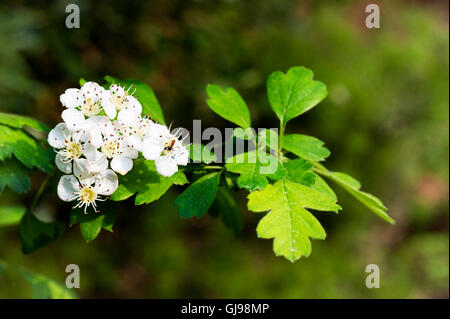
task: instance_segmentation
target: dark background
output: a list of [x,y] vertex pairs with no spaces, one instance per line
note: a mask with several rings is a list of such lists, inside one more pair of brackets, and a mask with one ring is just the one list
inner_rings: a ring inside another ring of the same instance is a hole
[[[192,119],[201,119],[203,127],[213,126],[223,128],[230,125],[207,108],[204,87],[209,83],[232,86],[239,91],[249,106],[255,127],[276,127],[277,123],[265,96],[265,79],[274,70],[286,71],[291,66],[303,65],[313,70],[316,78],[328,85],[329,95],[324,102],[288,125],[288,131],[313,135],[325,141],[332,154],[326,164],[331,169],[348,172],[363,182],[363,189],[375,194],[384,200],[397,223],[394,227],[384,222],[343,192],[337,192],[344,210],[338,215],[325,213],[319,216],[328,234],[326,241],[313,241],[312,255],[293,264],[272,254],[272,240],[256,239],[255,227],[261,216],[246,210],[246,191],[238,192],[237,197],[242,207],[245,226],[241,236],[235,236],[217,219],[207,216],[199,220],[184,220],[178,216],[173,200],[182,188],[174,188],[160,200],[147,206],[134,206],[132,200],[118,203],[119,214],[114,233],[103,232],[93,243],[85,243],[76,225],[66,231],[61,239],[32,255],[21,255],[17,226],[0,228],[0,260],[64,282],[66,264],[76,263],[81,267],[81,287],[77,292],[80,297],[247,298],[436,298],[449,296],[448,178],[449,142],[449,71],[448,1],[371,1],[381,6],[381,29],[366,29],[364,8],[370,1],[282,1],[278,0],[162,1],[74,1],[81,9],[81,29],[67,29],[65,7],[72,1],[3,1],[0,5],[0,111],[30,115],[52,126],[61,121],[59,95],[68,87],[78,87],[79,78],[101,82],[104,75],[144,80],[154,89],[168,121],[173,120],[176,126],[192,127]],[[64,204],[56,197],[55,179],[36,211],[43,219],[69,213],[70,205]],[[6,273],[0,277],[0,297],[30,297],[32,292],[23,279]],[[28,204],[43,176],[36,173],[30,194],[21,197],[6,189],[0,196],[1,204]],[[365,266],[373,263],[381,267],[381,289],[365,288]]]

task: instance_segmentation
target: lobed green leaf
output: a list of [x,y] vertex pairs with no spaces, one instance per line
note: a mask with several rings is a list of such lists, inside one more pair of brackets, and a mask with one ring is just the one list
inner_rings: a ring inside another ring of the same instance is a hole
[[269,211],[260,221],[257,227],[257,231],[258,237],[268,239],[274,238],[273,248],[276,256],[283,256],[292,262],[296,261],[302,256],[309,256],[311,249],[311,243],[309,238],[320,239],[325,239],[326,235],[325,231],[319,222],[306,208],[324,211],[332,211],[336,212],[341,209],[339,205],[329,197],[309,187],[285,179],[278,181],[273,185],[269,185],[261,191],[254,191],[248,195],[248,209],[255,212],[260,212]]
[[[239,154],[227,159],[226,169],[230,172],[241,174],[240,175],[237,180],[238,187],[247,189],[247,190],[251,191],[259,189],[260,190],[268,185],[268,178],[276,180],[283,178],[286,173],[282,165],[273,155],[266,154],[266,163],[263,162],[260,152],[256,151],[253,151]],[[271,164],[277,167],[270,167]],[[265,173],[265,171],[270,171],[270,173]]]
[[11,157],[13,155],[28,168],[32,168],[36,167],[49,174],[53,172],[53,167],[51,163],[51,158],[48,151],[43,149],[38,142],[20,129],[14,129],[7,126],[0,125],[0,160],[4,160]]
[[279,71],[272,73],[267,80],[267,92],[270,104],[280,121],[285,124],[291,119],[296,117],[311,109],[325,98],[327,94],[326,86],[321,82],[313,80],[313,72],[307,68],[301,67],[291,67],[286,74]]
[[290,134],[284,136],[283,144],[283,148],[288,151],[304,159],[315,162],[318,161],[322,161],[330,155],[330,151],[324,146],[324,142],[314,137],[306,135],[298,134]]
[[316,178],[315,174],[311,170],[313,166],[312,164],[302,159],[293,159],[295,160],[290,160],[284,163],[283,162],[283,166],[286,171],[286,178],[294,182],[307,186],[311,186],[315,184]]
[[248,108],[246,104],[237,91],[230,87],[228,87],[224,90],[220,87],[216,85],[207,85],[206,91],[208,96],[207,103],[212,110],[220,116],[228,120],[245,129],[251,126],[250,114]]
[[6,159],[8,160],[0,161],[0,194],[4,189],[7,186],[12,190],[17,193],[23,193],[28,191],[31,186],[31,182],[25,167],[19,163],[11,159]]
[[22,128],[25,126],[29,127],[36,130],[46,133],[50,132],[50,128],[45,124],[32,118],[20,115],[0,112],[0,124],[2,124],[10,126],[16,128]]

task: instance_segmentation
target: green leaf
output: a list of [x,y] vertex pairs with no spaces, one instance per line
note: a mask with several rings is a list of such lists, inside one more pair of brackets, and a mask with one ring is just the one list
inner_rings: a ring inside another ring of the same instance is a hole
[[112,232],[113,230],[112,228],[114,224],[117,214],[117,210],[115,208],[109,207],[109,209],[105,209],[97,213],[91,212],[86,215],[82,209],[73,209],[70,213],[70,227],[76,223],[80,222],[80,229],[83,236],[87,242],[90,242],[96,238],[99,234],[102,229]]
[[10,158],[12,154],[28,168],[38,167],[43,171],[49,174],[53,172],[53,168],[50,157],[48,152],[41,147],[37,141],[21,130],[17,130],[6,126],[0,125],[0,160]]
[[324,146],[324,142],[314,137],[306,135],[296,134],[284,135],[283,148],[288,151],[304,159],[311,161],[322,161],[330,155],[330,151]]
[[225,226],[231,230],[236,236],[242,231],[243,225],[242,217],[242,213],[233,195],[230,191],[227,186],[220,186],[215,200],[212,205],[211,209],[219,215],[220,215],[223,222]]
[[99,234],[101,230],[103,222],[103,218],[105,218],[100,217],[87,221],[81,222],[80,225],[81,232],[87,243],[95,239]]
[[255,138],[255,134],[253,129],[249,127],[250,128],[243,129],[240,127],[238,127],[233,129],[233,136],[239,139],[246,140],[254,140]]
[[12,190],[18,193],[22,193],[26,192],[30,189],[31,183],[29,176],[28,176],[25,168],[19,163],[11,159],[9,159],[4,161],[0,161],[0,194],[4,189],[6,185]]
[[361,183],[357,180],[351,176],[347,174],[339,172],[332,172],[332,175],[338,179],[343,183],[348,186],[354,189],[358,189],[358,191],[361,187]]
[[223,177],[224,175],[224,181],[228,188],[234,191],[240,190],[239,189],[239,187],[237,185],[237,180],[239,176],[239,174],[237,174],[227,171],[225,171]]
[[199,218],[203,216],[211,206],[216,196],[218,189],[220,178],[220,172],[215,172],[203,176],[190,185],[183,193],[179,195],[175,201],[175,205],[179,206],[179,214],[181,217],[188,218],[195,216]]
[[43,132],[47,133],[51,130],[50,129],[47,125],[36,120],[32,118],[15,114],[6,113],[0,112],[0,124],[2,124],[10,126],[16,128],[22,128],[25,126],[27,126],[33,129]]
[[23,216],[26,210],[26,208],[22,206],[15,205],[13,206],[0,206],[0,226],[9,226],[18,224]]
[[361,186],[360,182],[354,178],[347,174],[339,172],[332,172],[321,166],[316,172],[324,176],[329,178],[338,184],[365,206],[377,215],[389,223],[394,224],[395,220],[390,217],[387,213],[387,209],[380,199],[368,193],[364,192],[360,190]]
[[[237,180],[237,185],[241,188],[245,188],[250,191],[258,189],[262,189],[267,186],[268,182],[267,177],[276,180],[283,178],[286,173],[281,164],[274,156],[266,154],[265,157],[268,162],[264,163],[261,156],[261,152],[251,151],[252,152],[242,153],[227,159],[226,169],[231,172],[241,174]],[[276,165],[271,168],[270,165]]]
[[77,295],[75,293],[58,282],[43,275],[28,270],[22,267],[10,264],[1,260],[0,261],[0,275],[2,271],[15,272],[22,276],[31,286],[32,290],[32,298],[39,299],[70,299],[77,298]]
[[[120,80],[111,76],[105,76],[105,79],[110,85],[115,84],[119,84],[127,90],[131,85],[134,85],[136,89],[134,96],[138,99],[142,106],[142,110],[143,114],[148,115],[154,120],[162,124],[165,124],[164,116],[160,105],[152,89],[145,83],[141,81],[132,79]],[[131,88],[130,90],[131,92],[135,89]]]
[[115,84],[119,84],[120,82],[121,81],[117,78],[109,75],[105,75],[107,76],[104,76],[104,80],[108,83],[105,85],[104,86],[106,89],[110,87],[111,85]]
[[60,283],[45,276],[41,274],[39,274],[26,270],[21,267],[16,268],[28,282],[32,288],[32,298],[37,299],[74,299],[78,296],[72,291]]
[[55,240],[61,236],[65,229],[65,225],[61,222],[57,221],[51,223],[47,223],[43,222],[36,218],[32,212],[27,211],[23,216],[20,222],[19,231],[19,235],[22,245],[22,250],[24,254],[28,254],[33,252],[47,245]]
[[337,201],[337,197],[335,193],[331,187],[326,183],[324,179],[319,176],[320,175],[315,174],[315,183],[310,187],[328,196],[334,200]]
[[207,103],[212,110],[220,116],[228,120],[245,129],[251,126],[250,114],[248,108],[246,104],[237,91],[230,87],[228,87],[224,90],[220,87],[216,85],[209,85],[205,88],[208,96]]
[[137,193],[135,204],[137,205],[150,203],[160,198],[173,184],[180,185],[187,183],[186,177],[182,171],[179,171],[171,177],[164,177],[157,173],[154,162],[140,159],[135,161],[132,171],[123,176],[119,176],[119,188],[112,194],[111,199],[115,201],[125,200],[126,199]]
[[265,130],[260,131],[258,135],[259,139],[258,140],[258,144],[261,146],[266,146],[271,149],[276,151],[277,150],[278,150],[279,137],[277,133],[273,130],[269,129],[265,129]]
[[183,172],[179,171],[176,175],[175,173],[174,182],[172,182],[176,185],[184,185],[189,183],[189,182],[186,176]]
[[84,78],[80,78],[79,83],[80,87],[81,87],[87,82]]
[[296,160],[291,160],[282,164],[287,173],[286,178],[294,182],[307,186],[311,186],[315,183],[316,175],[310,170],[313,166],[312,164],[302,159],[294,159]]
[[309,110],[325,98],[327,94],[326,86],[321,82],[313,80],[313,72],[303,67],[293,67],[285,74],[279,71],[272,73],[267,80],[267,89],[269,101],[272,108],[281,122],[285,124],[291,119],[296,117]]
[[315,190],[300,184],[287,180],[281,180],[272,185],[269,185],[261,191],[256,191],[249,194],[248,209],[255,212],[262,212],[270,210],[260,221],[257,227],[257,231],[258,237],[267,239],[274,238],[273,248],[276,256],[283,256],[292,262],[296,261],[302,256],[309,256],[311,251],[311,243],[309,238],[318,239],[325,239],[326,235],[325,231],[319,222],[306,208],[324,211],[337,211],[341,209],[331,198]]
[[194,144],[190,144],[187,148],[189,151],[189,155],[191,160],[198,163],[201,162],[208,164],[216,161],[217,159],[215,155],[209,148],[202,144],[198,143],[192,143]]

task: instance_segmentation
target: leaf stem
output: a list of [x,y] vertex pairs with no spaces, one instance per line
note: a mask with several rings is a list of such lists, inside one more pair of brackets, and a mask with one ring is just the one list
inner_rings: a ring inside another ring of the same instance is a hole
[[36,194],[35,195],[31,204],[29,207],[29,211],[33,211],[34,209],[34,208],[42,196],[43,193],[50,179],[53,175],[54,174],[51,174],[47,175],[41,184]]
[[218,165],[217,165],[207,165],[200,168],[207,169],[218,169],[222,170],[226,167]]
[[310,161],[311,164],[313,164],[313,171],[317,173],[325,176],[329,176],[328,169],[324,166],[316,162],[314,162]]
[[281,150],[282,150],[284,134],[285,128],[285,124],[283,120],[281,118],[280,123],[280,132],[279,137],[278,154],[278,159],[280,156]]
[[183,168],[184,171],[195,172],[195,171],[210,170],[224,170],[225,168],[224,166],[216,165],[203,165],[205,166],[191,167],[187,167]]

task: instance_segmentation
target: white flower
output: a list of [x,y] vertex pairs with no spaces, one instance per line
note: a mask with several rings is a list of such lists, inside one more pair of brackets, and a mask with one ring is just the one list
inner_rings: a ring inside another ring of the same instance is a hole
[[127,136],[129,144],[134,148],[140,152],[144,149],[142,147],[142,143],[145,138],[150,136],[152,129],[156,124],[151,120],[147,117],[142,117],[138,114],[135,119],[132,126],[126,126],[116,121],[112,124],[117,123],[118,128],[116,129],[122,133],[122,134]]
[[107,135],[101,147],[101,151],[108,159],[112,159],[111,162],[111,168],[118,173],[124,175],[133,168],[133,159],[136,159],[138,156],[138,152],[133,146],[129,140],[128,136],[119,135],[118,133]]
[[[51,130],[48,136],[48,143],[54,147],[57,154],[55,161],[58,168],[66,174],[59,181],[57,192],[59,197],[65,201],[78,201],[74,208],[84,207],[84,213],[90,205],[97,212],[97,201],[107,200],[103,197],[111,194],[118,188],[118,179],[116,172],[123,175],[127,174],[133,167],[133,161],[142,152],[144,157],[149,160],[154,160],[157,172],[162,175],[169,177],[176,173],[179,165],[187,165],[189,154],[188,150],[184,147],[178,133],[171,134],[170,129],[163,125],[157,124],[147,117],[142,117],[142,107],[138,100],[129,92],[132,87],[125,90],[119,85],[112,85],[107,91],[94,82],[87,82],[79,89],[67,89],[60,97],[60,101],[66,108],[61,115],[64,121]],[[106,115],[99,115],[103,110]]]
[[188,150],[183,146],[177,135],[170,134],[169,129],[161,124],[154,124],[151,129],[150,132],[143,142],[143,155],[146,159],[155,161],[155,165],[158,172],[160,174],[167,177],[171,176],[178,171],[178,165],[187,165],[189,154]]
[[62,117],[68,126],[70,130],[77,130],[82,129],[78,126],[85,117],[91,117],[99,114],[102,108],[101,103],[101,99],[105,91],[101,86],[94,82],[87,82],[79,89],[67,89],[60,97],[61,102],[67,109],[62,112]]
[[64,201],[69,202],[75,200],[79,202],[73,208],[84,207],[84,212],[87,213],[86,210],[89,206],[93,207],[95,212],[97,212],[96,201],[103,201],[106,199],[101,196],[107,196],[112,194],[118,188],[118,180],[117,176],[113,171],[108,169],[93,176],[78,179],[73,175],[66,175],[62,176],[58,184],[57,191],[59,197]]
[[142,107],[140,103],[133,95],[133,93],[130,94],[131,85],[126,91],[118,84],[110,85],[110,89],[103,92],[102,99],[102,105],[104,109],[107,116],[111,119],[115,119],[117,114],[117,120],[127,126],[135,126],[136,117],[140,115],[142,111]]
[[98,119],[103,117],[96,115],[102,110],[101,101],[101,96],[103,95],[104,89],[96,83],[92,82],[87,82],[79,89],[68,89],[60,98],[63,105],[68,108],[62,112],[61,116],[65,123],[69,131],[82,132],[82,140],[91,142],[95,147],[99,147],[102,143],[102,138],[100,129],[98,126]]
[[107,168],[108,164],[106,157],[99,152],[96,151],[96,147],[90,143],[83,140],[83,132],[72,132],[68,130],[65,123],[59,123],[55,128],[51,130],[48,136],[48,143],[57,150],[55,161],[58,168],[63,172],[67,174],[72,173],[72,162],[74,165],[74,171],[76,162],[79,167],[81,162],[86,160],[80,157],[83,155],[91,161],[88,166],[90,172],[98,172]]
[[183,166],[187,165],[188,161],[189,153],[184,147],[174,150],[167,154],[162,156],[155,160],[155,164],[157,172],[162,175],[166,177],[170,177],[178,171],[178,165],[183,165]]

